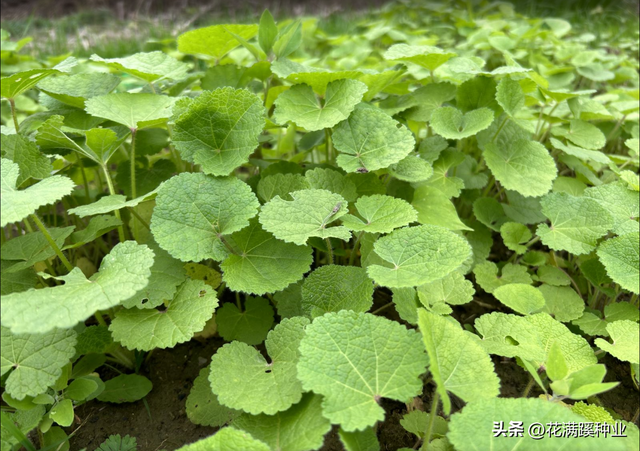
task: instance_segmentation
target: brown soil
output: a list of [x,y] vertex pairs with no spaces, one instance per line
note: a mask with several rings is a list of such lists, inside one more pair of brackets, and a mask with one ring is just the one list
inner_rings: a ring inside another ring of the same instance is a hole
[[[224,342],[221,338],[212,338],[203,343],[195,340],[167,350],[155,350],[140,372],[153,382],[153,390],[146,398],[149,411],[142,401],[126,404],[110,404],[94,401],[75,409],[80,423],[69,428],[68,433],[76,431],[71,441],[71,451],[85,449],[92,451],[111,434],[136,436],[139,451],[175,450],[183,445],[213,434],[218,429],[193,425],[185,414],[185,402],[193,383],[201,368],[209,364],[211,357]],[[605,381],[621,381],[620,386],[599,396],[600,403],[627,421],[631,421],[638,409],[638,394],[633,384],[628,366],[607,355],[602,362],[606,364],[608,371]],[[416,443],[415,437],[403,429],[399,422],[407,411],[405,403],[384,399],[380,402],[386,413],[384,422],[378,424],[377,433],[382,450],[396,450],[402,447],[412,448]],[[529,374],[512,359],[492,356],[495,369],[501,381],[501,397],[521,397],[530,379]],[[500,307],[490,300],[490,296],[483,297],[461,308],[457,308],[453,315],[462,323],[472,323],[479,315]],[[414,401],[416,407],[429,411],[435,386],[427,377],[423,395]],[[322,451],[339,451],[343,449],[335,427],[326,436]],[[392,296],[385,290],[377,290],[372,311],[389,304]],[[392,306],[382,309],[379,314],[395,321],[403,323]],[[465,404],[459,399],[452,395],[452,414],[461,409]],[[114,377],[117,373],[104,366],[101,370],[103,379]],[[528,397],[535,397],[543,393],[535,384],[529,392]]]

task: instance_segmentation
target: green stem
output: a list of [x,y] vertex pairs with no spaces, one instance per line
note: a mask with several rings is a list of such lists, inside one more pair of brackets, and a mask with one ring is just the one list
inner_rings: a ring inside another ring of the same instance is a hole
[[[116,195],[113,183],[106,164],[102,164],[101,166],[105,176],[107,183],[110,195]],[[120,242],[124,242],[126,240],[125,237],[123,225],[119,225],[118,228],[118,233]],[[119,210],[114,210],[114,214],[116,218],[122,221],[121,215]]]
[[380,312],[393,305],[394,304],[393,301],[386,304],[372,312],[374,315]]
[[136,136],[137,129],[134,128],[130,130],[132,134],[131,143],[130,161],[131,181],[131,195],[132,199],[136,199],[136,176],[135,172],[136,166],[135,158]]
[[103,326],[107,326],[107,323],[99,312],[97,312],[93,314],[98,323]]
[[128,368],[132,369],[135,367],[133,359],[127,353],[121,346],[117,346],[109,350],[109,354],[115,358],[117,362]]
[[326,156],[327,162],[330,162],[332,158],[332,144],[330,130],[325,128],[325,134],[326,152]]
[[348,265],[351,266],[354,264],[355,258],[357,254],[360,242],[361,239],[365,232],[363,231],[358,234],[358,235],[354,244],[354,246],[350,255]]
[[521,397],[524,398],[528,397],[529,394],[531,390],[535,384],[535,381],[533,377],[530,377],[528,382],[525,388]]
[[49,244],[56,254],[60,259],[69,272],[75,268],[73,266],[64,255],[57,244],[48,231],[45,226],[37,216],[35,213],[31,214],[31,218],[42,233]]
[[329,238],[325,238],[326,244],[327,244],[328,256],[328,260],[329,260],[328,264],[332,265],[334,261],[333,254],[332,246]]
[[84,165],[82,163],[81,158],[78,154],[76,157],[79,165],[83,182],[84,189],[86,201],[88,203],[90,203],[90,197],[89,188],[86,176]]
[[20,132],[19,131],[19,125],[17,119],[15,103],[14,99],[8,99],[10,104],[12,116],[16,133]]
[[425,432],[424,439],[424,443],[423,450],[427,451],[429,447],[429,442],[431,441],[431,437],[433,432],[433,428],[435,424],[435,417],[436,417],[439,400],[439,395],[437,391],[435,391],[431,408],[430,412],[430,416],[427,428]]
[[140,222],[142,226],[143,226],[148,230],[150,230],[150,225],[135,211],[135,207],[128,207],[129,212]]
[[239,292],[235,292],[234,294],[235,294],[236,305],[238,309],[239,312],[242,312],[242,306]]
[[491,142],[495,142],[496,139],[508,120],[509,117],[505,115],[505,119],[504,119],[493,137]]

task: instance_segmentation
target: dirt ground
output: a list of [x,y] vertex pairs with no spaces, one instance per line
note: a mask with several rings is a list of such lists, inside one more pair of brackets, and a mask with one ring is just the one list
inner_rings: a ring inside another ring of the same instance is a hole
[[[211,357],[224,342],[221,338],[212,338],[203,343],[196,340],[165,350],[155,350],[140,372],[152,381],[153,389],[147,397],[148,411],[142,401],[126,404],[111,404],[94,401],[83,405],[75,410],[80,422],[69,428],[66,432],[76,431],[71,441],[71,451],[85,449],[92,451],[111,434],[129,435],[137,438],[139,451],[172,451],[184,445],[213,434],[218,428],[198,426],[190,422],[185,413],[186,399],[201,368],[209,364]],[[617,388],[598,396],[603,406],[611,409],[623,419],[629,421],[633,418],[637,408],[637,392],[633,384],[628,366],[607,355],[603,360],[609,370],[605,380],[622,382]],[[390,451],[405,447],[413,447],[417,440],[400,425],[400,421],[407,412],[407,406],[401,402],[384,399],[380,402],[386,412],[385,421],[378,424],[377,434],[383,451]],[[495,369],[501,381],[501,397],[521,397],[529,381],[529,374],[516,364],[515,360],[492,356]],[[487,312],[490,299],[481,299],[484,306],[474,301],[453,313],[460,322],[473,322],[476,316]],[[343,449],[335,427],[326,436],[322,451],[339,451]],[[423,395],[413,403],[424,406],[424,411],[429,409],[434,386],[430,381],[426,385]],[[372,311],[386,305],[391,299],[386,290],[377,290]],[[387,307],[380,314],[392,320],[402,322],[393,307]],[[465,406],[462,401],[452,396],[452,413]],[[112,369],[103,366],[101,376],[106,379],[116,376]],[[535,384],[529,393],[530,397],[539,396],[542,392]],[[259,346],[260,351],[265,353],[264,346]]]

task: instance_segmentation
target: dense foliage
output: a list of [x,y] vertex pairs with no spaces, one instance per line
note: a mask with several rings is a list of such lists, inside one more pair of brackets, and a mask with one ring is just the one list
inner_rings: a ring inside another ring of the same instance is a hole
[[[615,406],[600,406],[597,396],[620,384],[606,381],[605,359],[622,362],[637,388],[639,359],[638,34],[593,32],[558,18],[524,18],[503,2],[477,8],[422,4],[394,4],[347,35],[336,35],[313,19],[276,23],[267,11],[257,24],[216,25],[185,32],[174,42],[155,43],[157,50],[114,59],[61,56],[38,62],[19,53],[24,43],[2,34],[2,389],[2,450],[35,449],[25,435],[35,429],[43,449],[66,449],[76,406],[86,402],[122,403],[141,400],[154,388],[140,370],[150,351],[217,334],[226,341],[199,375],[186,402],[187,415],[194,423],[223,428],[212,436],[181,450],[270,450],[299,451],[319,449],[334,424],[346,450],[380,450],[375,425],[385,419],[382,397],[408,404],[403,425],[425,449],[637,449],[638,427],[615,414]],[[595,437],[531,439],[525,426],[547,421],[621,423],[628,438]],[[532,380],[521,398],[499,398],[501,385],[492,356],[515,359]],[[524,437],[496,436],[491,429],[497,422],[524,421]],[[100,449],[136,449],[135,438],[113,436]],[[99,375],[106,364],[122,373],[105,381]],[[411,400],[426,395],[431,409]],[[545,395],[527,397],[535,384]],[[461,315],[472,304],[477,315]]]

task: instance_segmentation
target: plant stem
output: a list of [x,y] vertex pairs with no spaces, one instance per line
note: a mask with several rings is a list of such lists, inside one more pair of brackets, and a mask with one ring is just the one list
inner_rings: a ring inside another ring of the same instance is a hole
[[34,212],[31,216],[32,219],[38,228],[43,234],[45,238],[49,244],[56,254],[60,259],[68,271],[72,271],[74,268],[73,266],[64,255],[60,249],[57,244],[48,231],[45,226],[37,216]]
[[136,199],[136,180],[135,167],[136,169],[135,161],[135,157],[136,135],[137,129],[132,127],[131,132],[132,136],[131,141],[130,164],[130,168],[131,174],[130,173],[131,181],[131,195],[132,199]]
[[332,265],[334,261],[333,254],[332,246],[329,238],[325,238],[326,244],[327,244],[328,256],[329,263],[328,264]]
[[129,212],[140,222],[142,226],[143,226],[148,230],[150,230],[150,225],[135,211],[135,207],[128,207]]
[[77,161],[80,167],[80,170],[83,182],[84,189],[86,202],[90,204],[90,196],[88,184],[85,171],[84,165],[82,164],[81,157],[80,155],[77,155]]
[[325,135],[326,155],[326,162],[330,162],[332,158],[332,144],[330,130],[325,128]]
[[[106,178],[107,182],[108,188],[110,195],[116,195],[113,183],[106,164],[103,163],[101,166]],[[118,233],[120,242],[124,242],[126,240],[125,237],[123,225],[119,225],[118,228]],[[121,215],[119,210],[114,210],[114,214],[116,218],[122,221]]]
[[100,313],[98,312],[97,312],[93,314],[98,323],[103,326],[107,326],[107,325],[104,319]]
[[528,396],[529,394],[535,383],[535,382],[534,378],[530,376],[529,379],[529,380],[523,392],[522,397],[523,398],[529,397]]
[[429,447],[429,442],[431,441],[431,437],[433,432],[433,428],[435,423],[435,419],[439,402],[439,395],[437,391],[434,392],[432,405],[431,407],[429,421],[425,432],[424,441],[423,451],[427,451]]
[[16,133],[20,132],[19,131],[19,125],[17,119],[15,103],[14,99],[8,99],[10,104],[12,116]]
[[242,306],[239,292],[235,292],[234,294],[235,294],[236,305],[239,311],[242,312]]
[[351,266],[354,264],[355,258],[357,254],[360,242],[361,239],[365,232],[363,231],[358,234],[358,235],[354,244],[354,246],[350,255],[348,265]]
[[394,304],[393,301],[386,304],[372,312],[372,314],[376,314],[380,312],[393,305]]

